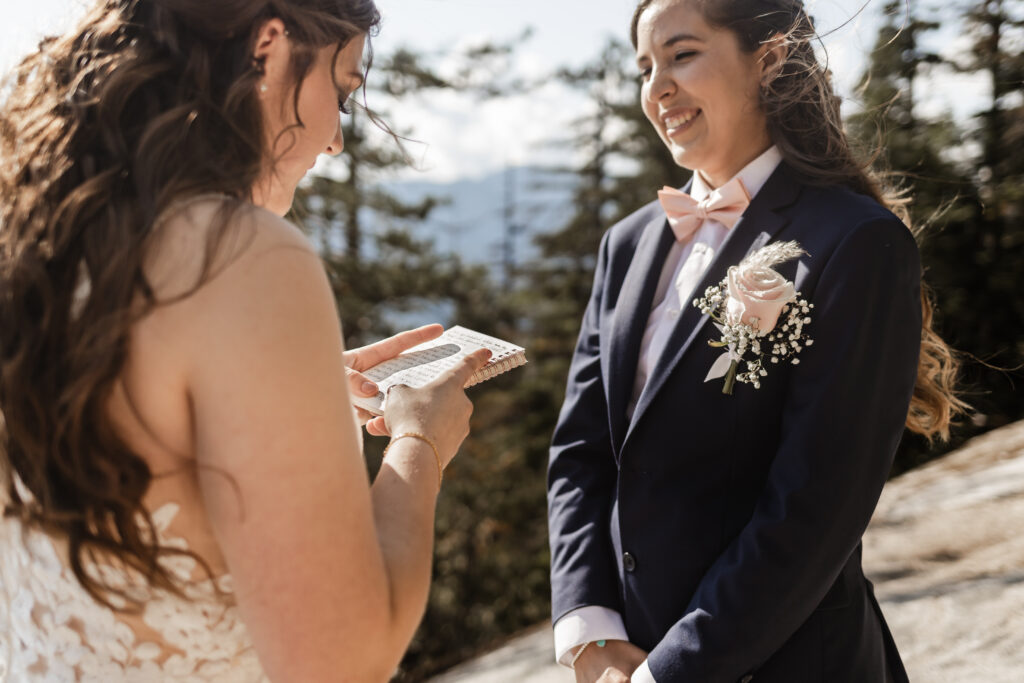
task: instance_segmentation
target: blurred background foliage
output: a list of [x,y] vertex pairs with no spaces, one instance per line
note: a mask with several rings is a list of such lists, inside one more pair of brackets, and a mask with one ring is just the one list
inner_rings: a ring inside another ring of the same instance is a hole
[[[347,345],[356,347],[418,322],[457,323],[525,345],[531,364],[472,392],[476,407],[473,432],[449,470],[438,506],[435,578],[427,614],[395,680],[412,682],[444,669],[549,616],[545,479],[548,442],[560,407],[571,353],[589,294],[598,243],[607,227],[652,199],[663,184],[683,185],[688,174],[676,167],[640,111],[631,47],[611,40],[583,68],[554,70],[549,76],[586,95],[593,105],[561,136],[550,140],[571,162],[533,172],[533,184],[569,187],[572,209],[561,226],[517,226],[533,235],[534,256],[520,263],[506,259],[501,269],[463,261],[458,254],[438,249],[436,235],[424,234],[422,224],[448,198],[427,196],[410,203],[388,190],[387,179],[408,160],[401,143],[367,133],[381,122],[363,108],[345,122],[346,154],[336,160],[330,177],[318,177],[302,188],[294,214],[322,250],[338,301]],[[899,447],[894,475],[937,457],[974,435],[1024,417],[1024,392],[1017,390],[1024,351],[1024,153],[1024,4],[1019,0],[971,0],[946,10],[970,42],[953,60],[922,48],[939,25],[917,17],[914,4],[903,0],[889,4],[848,127],[870,161],[908,194],[911,219],[919,235],[927,281],[934,289],[940,333],[963,354],[965,396],[975,411],[958,426],[950,443],[931,445],[908,435]],[[497,98],[538,85],[507,79],[501,63],[517,45],[483,45],[446,58],[459,60],[455,78],[442,78],[429,58],[407,50],[377,56],[367,102],[380,93],[395,101],[416,93],[451,89],[477,97]],[[978,76],[990,84],[990,96],[972,118],[921,114],[915,98],[933,82],[940,67]],[[381,439],[369,439],[367,461],[372,473],[380,466]],[[393,131],[408,143],[416,131]]]

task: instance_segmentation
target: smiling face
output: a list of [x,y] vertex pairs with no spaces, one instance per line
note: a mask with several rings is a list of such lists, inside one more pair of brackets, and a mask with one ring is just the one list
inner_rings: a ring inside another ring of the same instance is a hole
[[750,54],[743,51],[736,36],[731,31],[710,26],[692,0],[657,0],[641,14],[637,27],[637,63],[642,75],[641,103],[645,114],[669,149],[676,163],[691,170],[700,170],[713,187],[720,187],[771,145],[765,117],[758,104],[759,88],[766,68],[764,59],[765,47]]
[[[347,99],[362,83],[362,57],[365,45],[365,35],[354,37],[339,51],[336,46],[326,46],[315,51],[313,63],[301,84],[296,84],[291,69],[291,45],[282,25],[276,31],[272,21],[267,23],[271,30],[262,32],[257,56],[263,56],[265,73],[260,94],[268,148],[274,163],[254,189],[254,203],[280,215],[287,213],[291,206],[298,183],[313,166],[321,154],[336,155],[342,151],[344,142],[341,130],[340,110]],[[295,88],[300,87],[297,108],[295,101]]]

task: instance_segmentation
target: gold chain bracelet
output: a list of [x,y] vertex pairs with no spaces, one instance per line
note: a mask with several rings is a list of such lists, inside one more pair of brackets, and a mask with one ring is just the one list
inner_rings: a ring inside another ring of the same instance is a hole
[[430,446],[434,454],[438,471],[438,485],[440,490],[443,480],[443,467],[439,452],[436,446],[432,440],[424,434],[416,432],[406,432],[393,437],[385,448],[382,457],[386,457],[389,450],[396,442],[404,438],[413,438],[422,441]]
[[585,642],[576,652],[571,661],[570,668],[574,670],[577,662],[585,651],[591,644],[595,644],[601,648],[606,647],[607,641],[603,639],[601,640]]

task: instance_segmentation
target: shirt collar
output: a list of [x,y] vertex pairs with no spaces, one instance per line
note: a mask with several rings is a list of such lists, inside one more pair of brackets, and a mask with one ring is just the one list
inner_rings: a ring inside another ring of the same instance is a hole
[[[735,176],[741,180],[751,199],[759,192],[782,160],[782,156],[777,147],[773,145],[759,156],[748,164]],[[695,201],[700,201],[707,197],[712,191],[703,177],[702,172],[698,170],[693,173],[693,180],[689,194]]]

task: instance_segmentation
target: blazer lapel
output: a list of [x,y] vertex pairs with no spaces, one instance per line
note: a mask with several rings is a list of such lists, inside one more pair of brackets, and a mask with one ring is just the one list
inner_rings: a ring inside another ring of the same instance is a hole
[[[794,202],[800,193],[800,184],[786,164],[782,162],[752,201],[739,223],[729,234],[691,296],[691,301],[708,287],[717,284],[725,277],[728,267],[737,264],[749,253],[770,241],[789,221],[783,210]],[[656,361],[634,412],[633,418],[627,430],[627,438],[674,368],[697,339],[702,339],[701,334],[709,318],[693,306],[687,305],[674,326],[664,351]],[[692,378],[696,383],[704,380],[700,378]]]
[[641,343],[660,274],[674,237],[665,217],[660,215],[645,226],[623,281],[612,318],[608,362],[603,364],[612,439],[617,452],[626,436],[626,407],[632,394]]

